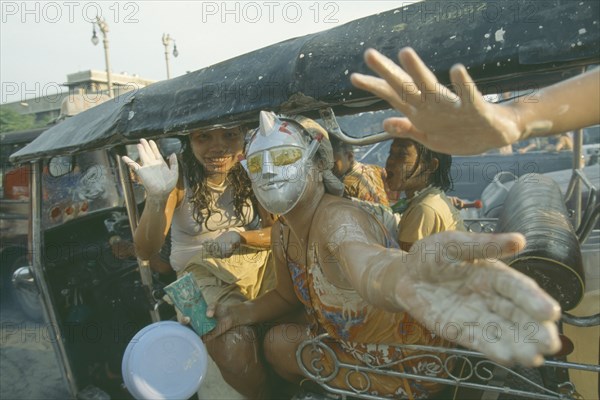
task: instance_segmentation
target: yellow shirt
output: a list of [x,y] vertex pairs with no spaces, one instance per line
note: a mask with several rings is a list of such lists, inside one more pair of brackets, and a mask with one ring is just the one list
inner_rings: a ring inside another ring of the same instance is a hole
[[402,215],[399,225],[398,234],[398,242],[413,243],[425,237],[441,232],[449,230],[456,230],[465,231],[464,224],[458,210],[451,204],[445,193],[438,188],[433,187],[429,187],[415,195]]

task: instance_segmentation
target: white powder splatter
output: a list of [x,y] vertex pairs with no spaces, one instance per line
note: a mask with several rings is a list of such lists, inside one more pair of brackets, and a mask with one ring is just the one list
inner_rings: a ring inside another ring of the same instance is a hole
[[501,28],[495,32],[495,40],[498,42],[503,42],[504,40],[504,34],[507,32]]

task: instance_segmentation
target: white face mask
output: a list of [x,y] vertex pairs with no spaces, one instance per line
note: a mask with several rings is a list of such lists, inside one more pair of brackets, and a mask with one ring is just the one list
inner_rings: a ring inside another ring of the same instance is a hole
[[[306,190],[308,182],[308,173],[311,163],[302,157],[303,150],[299,148],[284,149],[280,148],[266,150],[252,154],[248,160],[249,173],[252,183],[253,190],[257,198],[266,210],[274,214],[285,214],[294,208]],[[277,158],[277,152],[285,152],[290,150],[294,153],[300,153],[300,158],[293,162],[283,164]],[[260,164],[260,170],[257,169]]]
[[248,147],[247,154],[246,167],[251,180],[254,193],[261,205],[270,213],[284,215],[293,209],[304,194],[308,185],[309,173],[312,163],[311,159],[314,155],[319,142],[314,140],[308,145],[301,128],[295,124],[278,118],[272,113],[262,111],[260,117],[260,125],[258,131],[252,139]]

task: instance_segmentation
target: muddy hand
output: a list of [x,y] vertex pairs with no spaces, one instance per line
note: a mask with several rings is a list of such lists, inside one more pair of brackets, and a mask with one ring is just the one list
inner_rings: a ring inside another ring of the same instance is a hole
[[235,313],[231,308],[225,305],[217,303],[207,306],[206,316],[209,318],[213,318],[217,319],[217,326],[201,338],[205,341],[214,340],[220,336],[238,325],[236,322]]
[[138,175],[149,197],[160,198],[167,198],[176,185],[178,178],[178,165],[176,155],[172,153],[169,159],[169,166],[164,160],[156,144],[153,140],[146,141],[142,138],[137,146],[142,166],[127,156],[122,157],[123,161]]
[[519,140],[521,135],[516,114],[510,107],[486,102],[463,65],[457,64],[449,71],[454,92],[439,83],[433,72],[429,70],[413,49],[404,47],[399,54],[400,66],[373,49],[366,50],[364,57],[367,65],[382,78],[356,73],[352,74],[351,81],[356,87],[369,91],[385,100],[393,107],[404,114],[405,118],[390,118],[384,121],[384,127],[387,132],[395,136],[413,139],[433,150],[447,154],[478,154],[491,149],[501,147]]
[[[514,254],[524,247],[525,241],[521,234],[477,234],[462,232],[444,232],[416,242],[409,251],[408,260],[414,267],[406,278],[411,280],[412,293],[396,293],[400,301],[411,314],[428,328],[447,339],[482,352],[491,359],[506,364],[519,363],[526,366],[536,366],[542,363],[544,354],[555,354],[561,347],[555,322],[560,316],[560,308],[557,302],[546,293],[530,278],[509,267],[498,259]],[[436,247],[437,252],[425,251]]]
[[234,251],[240,247],[242,239],[241,235],[235,231],[230,231],[222,234],[213,240],[203,242],[203,248],[208,252],[210,256],[217,258],[227,258],[231,256],[234,252]]

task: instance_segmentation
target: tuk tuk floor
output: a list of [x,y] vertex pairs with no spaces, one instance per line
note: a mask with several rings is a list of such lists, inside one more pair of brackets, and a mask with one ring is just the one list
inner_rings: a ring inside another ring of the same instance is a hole
[[30,320],[12,301],[2,298],[0,302],[0,400],[13,400],[54,399],[59,400],[68,399],[70,395],[60,372],[47,326]]

